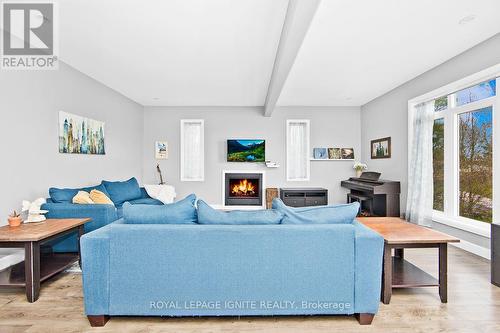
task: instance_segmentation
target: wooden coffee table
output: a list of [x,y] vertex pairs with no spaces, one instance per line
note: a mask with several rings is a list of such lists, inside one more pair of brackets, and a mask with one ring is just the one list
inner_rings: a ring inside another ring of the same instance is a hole
[[92,220],[88,218],[82,218],[78,219],[48,219],[44,222],[24,224],[18,227],[12,227],[6,226],[0,227],[0,247],[5,248],[25,248],[25,261],[15,265],[0,272],[0,287],[25,287],[28,302],[34,302],[38,299],[40,290],[40,283],[46,280],[70,266],[80,259],[80,251],[77,253],[41,253],[40,248],[42,244],[47,242],[74,232],[78,232],[78,242],[80,237],[84,232],[84,224]]
[[[451,242],[459,242],[459,239],[434,230],[410,223],[395,217],[359,217],[358,220],[369,228],[380,234],[384,239],[383,275],[382,280],[382,301],[385,305],[390,303],[393,288],[405,288],[438,286],[441,302],[447,303],[447,244]],[[437,279],[404,259],[404,248],[439,248],[439,278]],[[394,249],[394,256],[392,256],[392,249]]]

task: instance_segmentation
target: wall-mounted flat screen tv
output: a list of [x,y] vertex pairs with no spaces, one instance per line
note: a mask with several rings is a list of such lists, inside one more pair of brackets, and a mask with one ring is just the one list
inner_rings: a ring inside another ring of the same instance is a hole
[[265,140],[254,140],[242,139],[240,140],[227,140],[227,162],[265,162]]

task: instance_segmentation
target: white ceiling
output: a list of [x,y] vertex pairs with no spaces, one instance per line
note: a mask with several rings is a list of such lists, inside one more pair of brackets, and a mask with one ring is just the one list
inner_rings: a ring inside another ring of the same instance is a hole
[[266,95],[288,2],[287,0],[160,0],[76,0],[72,1],[60,1],[60,39],[61,60],[143,105],[157,105],[212,106],[234,105],[249,106],[262,105]]
[[[310,27],[278,101],[279,105],[309,105],[313,106],[334,105],[362,105],[500,32],[500,0],[493,0],[323,0]],[[460,20],[469,15],[475,15],[476,19],[464,25],[457,24]]]
[[[61,60],[143,105],[182,106],[262,106],[265,100],[287,7],[288,0],[75,0],[59,2]],[[278,100],[278,105],[303,105],[320,106],[361,105],[453,57],[467,49],[500,32],[500,0],[322,0]],[[475,20],[463,25],[458,24],[459,20],[471,14],[476,16]]]

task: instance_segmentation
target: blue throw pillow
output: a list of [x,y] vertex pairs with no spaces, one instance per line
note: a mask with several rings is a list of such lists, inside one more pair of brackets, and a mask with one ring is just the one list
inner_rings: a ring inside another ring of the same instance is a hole
[[102,192],[109,197],[109,195],[105,187],[101,183],[100,185],[88,187],[80,188],[61,188],[63,189],[57,188],[49,188],[49,195],[53,203],[71,203],[74,196],[80,191],[84,191],[89,192],[94,189]]
[[198,224],[237,225],[273,225],[280,224],[283,217],[283,214],[276,210],[251,210],[245,211],[241,210],[229,211],[219,211],[214,209],[202,200],[198,200]]
[[284,213],[282,224],[352,224],[359,210],[359,203],[355,202],[350,204],[344,204],[324,206],[305,207],[295,208],[286,206],[281,199],[275,198],[272,204],[272,208]]
[[196,196],[192,194],[175,203],[163,205],[150,205],[136,204],[134,205],[127,202],[123,204],[123,219],[126,224],[195,224],[197,221],[197,213],[194,204],[196,200]]
[[138,182],[135,177],[134,177],[126,181],[117,181],[113,182],[109,181],[102,181],[102,183],[106,189],[109,194],[110,199],[118,206],[122,205],[126,201],[137,199],[142,197],[142,193]]

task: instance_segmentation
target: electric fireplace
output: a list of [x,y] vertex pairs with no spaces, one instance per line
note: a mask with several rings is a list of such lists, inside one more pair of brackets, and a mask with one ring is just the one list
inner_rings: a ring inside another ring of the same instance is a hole
[[224,172],[224,206],[262,206],[263,200],[263,173],[251,172]]

